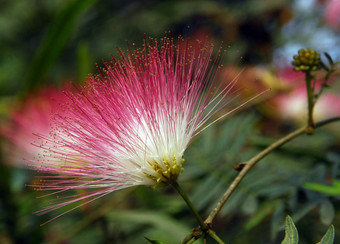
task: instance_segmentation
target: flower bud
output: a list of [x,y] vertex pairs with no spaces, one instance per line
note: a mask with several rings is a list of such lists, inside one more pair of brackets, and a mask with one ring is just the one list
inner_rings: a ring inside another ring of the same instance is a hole
[[301,49],[298,51],[298,55],[294,55],[293,57],[294,61],[292,61],[293,66],[295,71],[301,71],[305,72],[314,71],[318,70],[320,67],[320,56],[318,52],[307,48],[308,49]]

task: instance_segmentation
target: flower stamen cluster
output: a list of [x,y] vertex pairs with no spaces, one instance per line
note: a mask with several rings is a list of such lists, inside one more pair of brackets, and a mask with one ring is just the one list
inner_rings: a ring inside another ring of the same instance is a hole
[[184,171],[183,165],[184,161],[185,161],[183,157],[179,160],[178,161],[175,155],[174,155],[171,161],[168,158],[164,157],[163,160],[163,164],[165,165],[161,166],[157,161],[148,162],[154,171],[158,175],[153,175],[145,173],[147,177],[154,181],[155,183],[154,188],[161,186],[167,185],[174,181],[176,181],[180,173]]

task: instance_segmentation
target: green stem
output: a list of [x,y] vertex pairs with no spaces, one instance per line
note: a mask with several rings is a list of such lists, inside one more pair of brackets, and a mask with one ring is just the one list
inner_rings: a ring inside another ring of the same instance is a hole
[[208,233],[213,239],[217,241],[217,243],[221,244],[225,244],[216,234],[213,230],[209,229],[208,232]]
[[195,242],[196,239],[194,238],[193,233],[191,233],[185,237],[180,243],[181,244],[190,244],[194,242]]
[[178,181],[172,181],[171,184],[181,196],[184,200],[196,218],[202,230],[204,231],[208,230],[208,227],[204,222],[202,218],[197,211],[188,197],[180,186],[177,182]]
[[193,238],[191,239],[187,242],[185,243],[187,244],[191,244],[195,242],[196,240],[197,239]]
[[307,133],[312,134],[314,130],[315,125],[314,124],[313,115],[314,103],[315,105],[314,98],[314,88],[313,88],[311,83],[313,79],[313,77],[314,76],[310,75],[310,72],[306,72],[306,83],[307,89],[308,107],[308,129]]

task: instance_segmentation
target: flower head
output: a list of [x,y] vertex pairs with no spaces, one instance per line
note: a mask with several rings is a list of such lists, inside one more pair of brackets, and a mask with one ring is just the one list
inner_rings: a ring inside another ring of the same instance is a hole
[[45,177],[35,186],[40,190],[54,190],[58,192],[83,188],[93,189],[92,191],[79,195],[71,195],[69,199],[48,207],[46,212],[83,199],[93,199],[123,188],[137,185],[160,186],[170,184],[175,181],[183,170],[183,154],[193,137],[202,131],[204,125],[211,116],[230,103],[230,97],[226,98],[235,83],[235,79],[223,87],[215,83],[215,76],[221,54],[212,57],[214,45],[199,41],[189,41],[179,38],[177,42],[167,37],[159,41],[151,39],[145,42],[142,49],[135,48],[125,53],[119,50],[120,56],[105,64],[98,74],[88,78],[85,86],[76,94],[67,91],[70,102],[66,103],[53,119],[53,128],[48,136],[40,136],[44,142],[39,146],[45,150],[39,170],[54,175]]

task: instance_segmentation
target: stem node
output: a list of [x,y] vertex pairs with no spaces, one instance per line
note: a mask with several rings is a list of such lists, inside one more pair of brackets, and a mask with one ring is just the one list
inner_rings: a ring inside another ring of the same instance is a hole
[[240,172],[247,164],[247,163],[242,162],[240,163],[239,163],[233,166],[233,167],[235,170]]
[[306,127],[305,133],[308,135],[313,135],[314,131],[315,130],[313,126],[310,126]]

